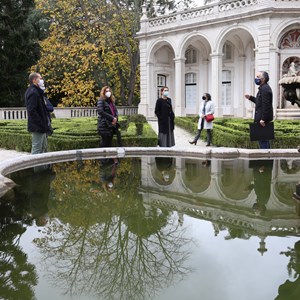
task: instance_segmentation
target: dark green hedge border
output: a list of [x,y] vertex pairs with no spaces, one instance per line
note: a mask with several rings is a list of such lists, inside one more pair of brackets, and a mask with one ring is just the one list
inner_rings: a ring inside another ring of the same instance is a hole
[[[61,119],[54,119],[52,121],[52,126],[54,130],[54,134],[48,137],[48,151],[56,151],[76,149],[80,149],[95,148],[99,147],[100,138],[97,132],[97,118],[83,118]],[[140,115],[133,116],[124,116],[120,117],[121,131],[122,139],[124,147],[151,147],[157,145],[157,135],[146,121],[145,117]],[[13,121],[0,121],[0,147],[8,149],[21,151],[30,152],[31,148],[31,135],[27,130],[27,120],[15,120]],[[116,136],[113,140],[113,145],[116,146]]]
[[[249,124],[254,121],[251,119],[227,118],[217,118],[214,120],[213,133],[213,145],[217,146],[230,147],[254,149],[259,148],[257,142],[251,142],[249,136]],[[271,148],[280,148],[284,149],[291,148],[296,148],[300,143],[300,120],[274,120],[275,136],[275,140],[271,141]],[[176,125],[183,128],[191,133],[191,138],[196,134],[197,130],[198,118],[192,117],[176,117],[175,121]],[[205,129],[200,139],[206,140],[206,130]]]
[[[54,151],[75,149],[98,148],[100,138],[96,131],[97,125],[97,118],[73,118],[71,119],[53,119],[52,123],[54,130],[54,134],[48,138],[48,151]],[[248,119],[216,118],[214,122],[213,135],[213,145],[227,147],[248,148],[253,149],[258,148],[258,142],[250,142],[249,135],[249,124],[254,121]],[[157,145],[157,135],[146,121],[145,117],[140,115],[136,115],[127,117],[123,116],[120,119],[122,131],[123,146],[128,147],[152,147]],[[20,120],[18,121],[0,121],[0,147],[14,150],[30,152],[31,146],[31,136],[27,131],[27,120]],[[300,143],[300,120],[278,120],[274,121],[275,129],[275,140],[271,142],[271,148],[297,148]],[[176,125],[183,128],[191,133],[191,140],[196,133],[198,119],[194,117],[176,117],[175,121]],[[206,140],[206,133],[205,129],[200,139]],[[113,145],[116,146],[116,138],[113,138]]]

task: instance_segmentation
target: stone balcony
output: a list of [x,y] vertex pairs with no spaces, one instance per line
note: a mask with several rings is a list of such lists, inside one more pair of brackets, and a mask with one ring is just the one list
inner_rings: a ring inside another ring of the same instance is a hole
[[224,0],[222,1],[210,0],[206,1],[206,5],[188,10],[178,11],[180,12],[148,19],[145,5],[143,8],[143,14],[141,20],[141,27],[140,32],[137,33],[137,37],[142,36],[146,33],[149,34],[154,33],[156,34],[167,29],[172,31],[187,28],[192,29],[200,26],[204,26],[208,23],[211,25],[223,21],[230,20],[231,22],[238,21],[242,18],[248,18],[252,16],[268,13],[271,10],[273,14],[277,12],[281,14],[289,13],[293,8],[298,7],[299,9],[300,1],[298,0],[293,1],[287,0]]

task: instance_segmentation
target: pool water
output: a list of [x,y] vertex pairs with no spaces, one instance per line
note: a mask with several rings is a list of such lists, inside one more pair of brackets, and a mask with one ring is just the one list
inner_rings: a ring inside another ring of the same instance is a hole
[[90,160],[54,164],[51,169],[39,168],[26,169],[9,175],[17,185],[0,199],[0,299],[58,299],[131,299],[179,300],[184,299],[233,300],[300,299],[300,225],[299,202],[295,196],[300,175],[300,160],[219,160],[187,159],[175,157],[138,157],[134,158]]

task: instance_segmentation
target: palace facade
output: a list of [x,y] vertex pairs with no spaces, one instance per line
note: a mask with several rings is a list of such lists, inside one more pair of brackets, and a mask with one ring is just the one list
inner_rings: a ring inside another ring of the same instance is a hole
[[271,77],[269,83],[273,91],[274,111],[275,118],[300,117],[300,110],[284,99],[282,89],[278,83],[282,76],[287,73],[291,62],[295,63],[297,72],[300,71],[300,1],[296,0],[207,0],[202,7],[149,19],[144,5],[141,21],[141,28],[137,35],[140,45],[141,100],[139,105],[138,112],[150,118],[155,116],[154,111],[160,88],[165,85],[169,87],[176,116],[185,116],[198,114],[200,100],[204,92],[210,93],[215,106],[215,116],[220,117],[238,117],[251,118],[253,113],[253,104],[244,98],[245,93],[256,95],[257,89],[253,81],[257,71],[267,71]]

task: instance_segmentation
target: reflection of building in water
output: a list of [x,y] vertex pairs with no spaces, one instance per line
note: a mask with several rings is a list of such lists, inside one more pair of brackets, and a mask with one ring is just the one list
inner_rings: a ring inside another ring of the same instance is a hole
[[[143,196],[144,204],[167,207],[178,212],[180,222],[182,223],[184,214],[211,221],[216,235],[225,228],[233,227],[242,228],[252,235],[258,236],[261,241],[258,249],[262,254],[267,250],[265,246],[265,237],[275,235],[298,235],[300,230],[300,220],[295,211],[295,204],[292,198],[295,186],[300,177],[300,165],[299,161],[274,160],[273,167],[264,170],[270,172],[270,176],[266,176],[270,182],[269,199],[264,199],[266,212],[262,215],[254,215],[253,206],[258,199],[254,187],[254,169],[249,166],[249,161],[240,159],[230,160],[212,160],[210,164],[203,164],[204,160],[194,159],[176,158],[173,177],[166,183],[161,181],[161,172],[157,170],[157,166],[154,158],[144,157],[142,161],[142,175],[140,192]],[[258,168],[258,172],[262,172],[262,168]]]

